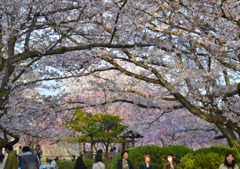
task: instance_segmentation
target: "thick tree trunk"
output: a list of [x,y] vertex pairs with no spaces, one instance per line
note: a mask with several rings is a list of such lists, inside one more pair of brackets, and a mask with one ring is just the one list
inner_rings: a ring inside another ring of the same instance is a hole
[[226,138],[230,147],[231,147],[235,146],[233,145],[239,142],[238,141],[236,134],[232,131],[234,130],[232,130],[226,126],[226,127],[220,124],[216,124],[216,125],[221,132]]
[[[0,125],[0,130],[1,130],[3,134],[3,138],[0,138],[0,148],[2,148],[5,144],[9,143],[13,145],[16,145],[14,144],[18,143],[19,139],[20,138],[16,135],[8,131],[7,129]],[[14,140],[9,142],[8,136],[12,136],[10,137],[14,138]]]
[[8,140],[1,140],[0,143],[0,148],[3,148],[5,144],[10,143],[12,146],[16,144],[17,142],[18,144],[19,138],[18,137],[16,138],[13,139],[15,140],[8,142]]

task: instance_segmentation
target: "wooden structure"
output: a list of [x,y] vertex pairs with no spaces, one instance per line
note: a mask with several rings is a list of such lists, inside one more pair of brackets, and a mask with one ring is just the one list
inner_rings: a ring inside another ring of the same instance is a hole
[[[123,138],[122,147],[123,150],[127,148],[134,147],[135,147],[136,138],[137,139],[144,137],[142,136],[137,132],[132,130],[130,130],[125,133],[122,133],[122,136],[121,137]],[[127,147],[126,146],[127,144],[131,144],[131,146]]]

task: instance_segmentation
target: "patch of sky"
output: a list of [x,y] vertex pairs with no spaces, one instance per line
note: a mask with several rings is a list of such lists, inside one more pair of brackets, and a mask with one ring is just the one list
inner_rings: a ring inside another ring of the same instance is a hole
[[[66,90],[66,86],[64,86],[64,85],[61,81],[51,80],[45,80],[47,81],[43,81],[37,85],[40,87],[35,88],[40,91],[42,91],[39,93],[47,96],[51,95],[52,96],[60,94],[62,91]],[[57,69],[50,66],[47,66],[45,70],[46,71],[48,71],[52,73],[55,72],[59,75],[61,76],[62,75],[63,77],[63,73]],[[46,75],[46,76],[41,77],[44,79],[44,78],[48,79],[47,78],[51,79],[51,77]]]

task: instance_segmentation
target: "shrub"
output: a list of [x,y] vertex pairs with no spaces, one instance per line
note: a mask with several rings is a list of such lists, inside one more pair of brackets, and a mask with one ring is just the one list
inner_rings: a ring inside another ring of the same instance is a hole
[[[237,153],[235,149],[227,147],[219,146],[215,146],[213,147],[200,149],[196,151],[192,151],[192,149],[182,146],[176,146],[160,147],[152,145],[150,146],[145,146],[137,147],[129,149],[129,158],[132,162],[135,169],[139,168],[139,166],[143,161],[143,156],[145,153],[150,154],[151,162],[155,168],[160,169],[158,168],[163,168],[164,163],[167,161],[165,157],[169,154],[172,154],[181,160],[179,166],[178,164],[178,169],[210,169],[215,168],[213,169],[219,168],[219,165],[224,162],[224,157],[227,152],[231,152],[234,154],[236,162],[240,167],[240,158]],[[108,159],[104,160],[104,163],[107,169],[116,169],[117,160],[121,159],[121,153],[118,153],[114,158],[112,162]],[[74,169],[75,160],[74,162],[70,160],[64,161],[57,161],[59,169]],[[84,162],[88,169],[91,169],[94,161],[93,159],[89,159],[85,158]]]
[[63,160],[55,162],[57,163],[58,169],[73,169],[75,164],[75,161],[69,160]]
[[[88,169],[91,169],[93,164],[94,164],[94,160],[92,159],[86,158],[85,160],[84,158],[84,163]],[[110,169],[111,167],[111,160],[109,159],[104,159],[103,163],[105,164],[105,169]]]
[[[58,169],[74,169],[74,167],[76,160],[72,161],[73,160],[64,160],[60,161],[57,161]],[[94,161],[95,160],[86,158],[82,160],[84,161],[84,163],[88,169],[91,169]]]
[[105,164],[105,169],[111,169],[112,165],[112,160],[110,159],[104,159],[103,163]]
[[[137,147],[129,149],[129,159],[131,160],[134,167],[135,168],[139,168],[140,165],[143,161],[143,157],[145,153],[150,155],[151,160],[151,164],[152,162],[154,168],[163,168],[164,163],[166,162],[166,158],[168,154],[172,154],[176,157],[181,158],[186,154],[193,151],[191,149],[184,146],[176,146],[160,147],[152,145],[147,145],[149,146],[145,146]],[[119,152],[114,158],[113,160],[111,169],[116,169],[117,161],[117,160],[121,159],[121,155]]]
[[88,168],[86,169],[91,169],[94,162],[94,160],[93,159],[85,158],[83,159],[85,166]]
[[202,169],[202,168],[206,169],[219,168],[220,164],[224,162],[225,155],[227,152],[231,152],[234,154],[236,162],[238,163],[240,158],[239,157],[236,153],[235,149],[227,147],[219,146],[213,146],[215,147],[205,148],[204,148],[188,154],[184,156],[181,160],[180,165],[179,163],[178,168],[198,169]]
[[200,153],[196,154],[192,153],[188,154],[184,157],[181,160],[180,165],[179,163],[178,168],[196,169],[207,169],[218,168],[221,163],[222,163],[222,155],[216,153],[210,152],[206,154],[204,153]]

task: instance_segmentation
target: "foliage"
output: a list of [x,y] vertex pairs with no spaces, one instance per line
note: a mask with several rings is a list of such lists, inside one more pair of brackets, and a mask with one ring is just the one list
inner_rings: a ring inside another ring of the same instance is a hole
[[[215,146],[213,147],[200,149],[196,151],[192,151],[192,150],[186,147],[182,146],[176,146],[160,147],[152,145],[137,147],[129,149],[129,158],[132,162],[135,168],[139,168],[139,166],[143,161],[143,155],[146,153],[150,154],[151,160],[152,165],[153,164],[154,168],[163,168],[164,163],[168,161],[166,158],[168,154],[172,154],[176,157],[180,159],[180,162],[178,166],[179,169],[185,169],[183,168],[194,169],[203,169],[201,168],[207,169],[218,168],[224,161],[225,154],[228,152],[232,152],[235,156],[235,160],[240,167],[240,158],[235,150],[235,149],[227,147],[219,146]],[[106,169],[116,169],[117,160],[121,159],[121,153],[118,153],[112,161],[109,159],[105,159],[104,162]],[[56,161],[60,169],[67,169],[65,168],[72,169],[74,166],[74,162],[70,161]],[[84,159],[84,162],[88,169],[91,169],[94,161],[93,159]]]
[[202,153],[194,154],[188,154],[184,157],[182,158],[180,163],[178,167],[181,168],[198,169],[206,168],[207,169],[218,168],[221,163],[223,163],[223,156],[220,154],[215,153],[211,152],[206,153],[208,154]]
[[[75,164],[76,160],[72,161],[73,160],[59,160],[61,161],[57,161],[58,168],[61,169],[73,169]],[[93,159],[85,158],[83,159],[85,166],[88,168],[86,169],[91,169],[93,164],[94,164],[94,160]],[[104,160],[103,162],[105,165],[105,169],[110,169],[111,164],[111,160],[107,159],[108,160]]]
[[[85,160],[84,158],[84,163],[88,169],[91,169],[93,164],[94,164],[94,160],[92,159],[86,158]],[[104,159],[103,162],[105,165],[105,169],[110,169],[112,161],[109,159]]]
[[75,164],[75,161],[69,160],[59,160],[55,163],[57,163],[58,169],[73,169]]
[[224,161],[225,155],[227,152],[231,152],[233,153],[235,157],[235,160],[239,166],[240,162],[240,158],[235,150],[235,149],[227,147],[219,146],[215,146],[213,147],[200,149],[186,155],[182,158],[180,163],[178,167],[180,168],[199,169],[205,168],[207,169],[218,168]]
[[87,168],[87,169],[91,169],[94,162],[94,159],[84,158],[83,160],[85,165]]
[[[150,161],[153,165],[154,168],[163,168],[164,163],[166,162],[166,158],[168,154],[173,154],[175,158],[176,157],[180,159],[186,154],[192,152],[192,150],[191,149],[184,146],[176,146],[160,147],[152,145],[147,145],[149,146],[142,146],[129,149],[129,159],[131,160],[134,167],[134,168],[138,168],[143,161],[143,158],[144,154],[149,154],[151,159],[151,161]],[[113,162],[112,169],[116,169],[117,161],[117,160],[121,159],[121,153],[119,153],[114,157]]]
[[108,151],[108,146],[112,143],[117,142],[115,141],[119,140],[119,136],[127,127],[122,124],[122,120],[119,116],[115,116],[107,114],[95,113],[97,114],[87,113],[81,110],[77,110],[73,115],[65,124],[73,133],[68,137],[66,138],[69,140],[81,142],[91,142],[93,145],[97,143],[102,143],[105,145],[106,149],[106,154]]
[[233,148],[222,146],[213,146],[213,147],[198,149],[200,150],[195,151],[195,153],[203,153],[208,154],[206,153],[211,152],[224,155],[228,152],[232,152],[236,155],[237,155],[236,152],[237,151]]
[[111,159],[104,159],[103,163],[105,164],[105,169],[111,169],[112,168],[112,164],[113,164]]

